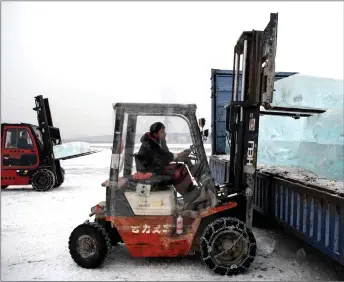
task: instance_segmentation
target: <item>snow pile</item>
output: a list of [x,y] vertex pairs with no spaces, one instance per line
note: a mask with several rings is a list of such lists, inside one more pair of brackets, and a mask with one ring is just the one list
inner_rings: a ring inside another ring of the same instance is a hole
[[70,156],[78,154],[90,152],[91,150],[91,145],[90,143],[82,142],[70,142],[59,145],[57,145],[53,147],[55,158],[61,158]]
[[305,76],[301,75],[294,75],[275,82],[275,89],[273,105],[277,106],[310,107],[327,109],[326,113],[296,120],[290,117],[264,116],[260,117],[260,123],[258,163],[263,164],[295,166],[307,169],[322,177],[337,180],[344,180],[344,166],[343,162],[344,156],[343,91],[343,81],[331,79]]

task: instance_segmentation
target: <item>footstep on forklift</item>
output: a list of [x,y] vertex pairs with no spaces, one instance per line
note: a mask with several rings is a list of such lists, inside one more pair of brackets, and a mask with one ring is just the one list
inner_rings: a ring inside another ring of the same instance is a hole
[[[94,221],[87,220],[72,231],[69,240],[69,249],[72,259],[80,266],[86,268],[97,268],[102,264],[114,246],[120,243],[124,243],[132,257],[182,257],[195,252],[199,253],[206,266],[217,274],[228,275],[241,273],[249,268],[256,256],[257,248],[255,237],[252,231],[253,208],[252,201],[255,184],[259,121],[259,115],[266,114],[298,117],[303,109],[275,107],[271,106],[273,94],[278,14],[270,14],[270,21],[264,31],[255,30],[242,33],[234,49],[234,71],[235,75],[232,99],[229,104],[229,116],[228,125],[231,137],[230,152],[230,184],[225,186],[216,185],[212,176],[203,144],[209,132],[203,129],[205,119],[196,119],[196,104],[186,104],[117,103],[113,107],[115,114],[115,126],[109,180],[102,186],[106,186],[106,200],[91,208],[90,218],[95,215]],[[190,153],[184,160],[171,163],[163,175],[139,172],[139,160],[135,152],[135,139],[138,118],[144,116],[172,116],[181,118],[186,122],[192,142]],[[238,94],[239,70],[242,56],[242,91]]]
[[37,112],[38,126],[25,123],[16,124],[4,123],[1,124],[1,157],[2,161],[1,168],[1,189],[5,189],[10,186],[27,185],[32,185],[32,188],[37,191],[48,191],[53,188],[60,187],[64,181],[65,172],[60,163],[61,160],[70,159],[96,153],[96,150],[67,156],[59,158],[55,158],[53,148],[56,145],[62,144],[59,128],[53,126],[51,113],[48,98],[44,98],[40,95],[35,97],[35,108],[32,109]]

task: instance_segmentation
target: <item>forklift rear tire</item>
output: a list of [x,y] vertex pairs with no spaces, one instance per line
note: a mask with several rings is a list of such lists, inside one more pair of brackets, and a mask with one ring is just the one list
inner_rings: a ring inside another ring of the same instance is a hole
[[87,269],[91,269],[99,267],[105,260],[109,254],[112,248],[110,239],[105,229],[105,228],[94,222],[87,222],[80,225],[74,229],[70,236],[69,241],[69,248],[70,254],[74,261],[80,266]]
[[216,220],[206,227],[200,240],[201,256],[206,265],[217,274],[224,275],[235,275],[244,272],[251,264],[254,260],[257,250],[255,237],[250,229],[241,221],[235,218],[225,217]]
[[42,192],[43,191],[47,191],[53,188],[55,184],[56,178],[54,174],[54,173],[47,169],[38,169],[33,175],[31,179],[31,183],[34,190]]
[[9,185],[3,185],[2,184],[1,189],[5,189],[9,187]]

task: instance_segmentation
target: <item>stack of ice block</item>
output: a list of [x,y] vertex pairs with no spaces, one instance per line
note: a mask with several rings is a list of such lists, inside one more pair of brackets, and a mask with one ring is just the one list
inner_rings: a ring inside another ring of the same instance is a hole
[[301,75],[294,75],[275,82],[275,90],[273,100],[273,105],[279,106],[310,107],[328,109],[325,113],[306,118],[301,118],[297,120],[290,117],[262,116],[260,120],[260,127],[258,151],[258,163],[263,164],[295,166],[307,169],[322,177],[337,180],[344,180],[344,149],[343,98],[344,81],[325,78],[313,77]]
[[90,143],[82,142],[70,142],[59,145],[57,145],[53,147],[55,158],[60,158],[72,156],[77,154],[86,153],[91,151],[91,145]]

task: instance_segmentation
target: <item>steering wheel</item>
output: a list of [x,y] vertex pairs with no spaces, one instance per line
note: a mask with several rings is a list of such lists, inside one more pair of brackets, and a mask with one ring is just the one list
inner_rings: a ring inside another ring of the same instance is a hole
[[195,147],[194,145],[190,145],[190,149],[189,150],[191,151],[187,158],[191,161],[192,160],[196,161],[198,160],[197,156],[197,152]]
[[183,162],[186,163],[191,163],[191,160],[197,161],[198,160],[197,155],[196,149],[195,148],[193,144],[192,146],[191,144],[190,149],[187,149],[183,151],[183,152],[187,153],[186,152],[189,154],[182,156],[184,157],[179,157],[178,160]]
[[197,156],[197,152],[195,146],[194,145],[190,145],[190,148],[192,155]]

